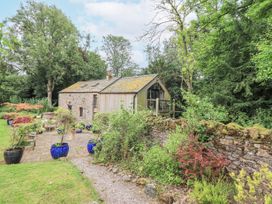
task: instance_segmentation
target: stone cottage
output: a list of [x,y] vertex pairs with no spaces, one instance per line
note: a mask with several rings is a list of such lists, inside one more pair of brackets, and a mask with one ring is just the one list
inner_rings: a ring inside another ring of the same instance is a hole
[[59,92],[59,106],[71,110],[73,114],[78,120],[87,121],[91,121],[97,112],[105,113],[120,110],[121,107],[135,111],[148,108],[153,110],[157,113],[169,113],[170,109],[169,103],[170,101],[170,97],[169,93],[157,75],[147,75],[128,77],[111,77],[109,74],[106,79],[100,80],[80,81]]

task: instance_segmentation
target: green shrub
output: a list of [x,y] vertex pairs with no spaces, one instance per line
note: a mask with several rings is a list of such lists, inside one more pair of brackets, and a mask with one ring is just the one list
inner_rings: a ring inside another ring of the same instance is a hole
[[182,180],[180,176],[179,175],[179,167],[178,169],[179,164],[178,163],[166,150],[159,146],[154,146],[145,154],[143,160],[142,165],[140,170],[145,176],[149,176],[162,183],[167,184],[180,184]]
[[188,139],[188,134],[187,130],[182,130],[181,127],[177,126],[176,130],[171,132],[170,133],[167,140],[164,146],[167,150],[170,153],[174,155],[175,155],[180,145]]
[[94,132],[98,132],[107,130],[109,125],[109,120],[110,114],[108,113],[98,113],[94,115],[96,116],[95,117],[92,124],[93,124],[92,129]]
[[252,118],[253,123],[256,124],[260,124],[267,128],[271,128],[272,130],[272,110],[270,109],[258,109],[256,112],[256,113]]
[[247,204],[248,203],[259,203],[272,204],[272,173],[267,166],[263,166],[259,171],[255,172],[251,175],[248,175],[245,170],[241,170],[238,175],[237,175],[233,173],[230,174],[232,178],[233,178],[235,182],[236,194],[233,198],[239,203]]
[[17,110],[13,107],[12,107],[4,105],[0,105],[0,112],[7,112],[5,113],[10,112],[14,112]]
[[105,162],[127,161],[135,157],[140,156],[150,142],[151,142],[147,136],[149,131],[148,125],[145,123],[146,119],[147,113],[142,111],[135,113],[128,111],[122,109],[121,111],[109,114],[108,117],[108,122],[105,124],[95,121],[95,128],[101,130],[102,143],[98,144],[96,148],[96,152],[95,156],[98,161]]
[[220,122],[224,122],[228,121],[228,114],[224,107],[220,106],[214,106],[208,97],[201,98],[198,96],[188,92],[184,92],[184,98],[186,102],[185,109],[186,110],[183,114],[183,117],[187,120],[188,126],[191,132],[197,133],[199,137],[199,141],[203,142],[207,142],[209,140],[209,136],[205,133],[206,131],[205,126],[201,125],[200,121],[205,120],[211,120]]
[[193,188],[191,194],[190,192],[190,197],[195,201],[200,204],[225,204],[230,203],[229,198],[233,191],[233,187],[232,185],[227,183],[220,180],[216,182],[212,183],[207,182],[207,181],[203,179],[200,181],[196,180],[193,184]]
[[228,114],[224,107],[220,106],[214,106],[210,100],[209,98],[205,97],[201,98],[198,96],[188,92],[186,93],[185,91],[184,96],[184,98],[186,102],[185,109],[186,110],[184,114],[183,115],[188,121],[194,123],[192,124],[193,126],[195,121],[196,122],[203,120],[213,120],[221,122],[225,122],[228,121]]

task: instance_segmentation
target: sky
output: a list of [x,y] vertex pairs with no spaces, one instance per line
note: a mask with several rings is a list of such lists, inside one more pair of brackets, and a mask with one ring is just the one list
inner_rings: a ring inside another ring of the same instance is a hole
[[[95,42],[91,45],[93,50],[102,45],[102,37],[109,34],[123,36],[128,39],[129,39],[133,47],[132,54],[133,52],[133,61],[143,67],[147,66],[147,60],[144,51],[147,42],[139,41],[139,36],[141,36],[147,28],[147,24],[151,21],[155,14],[154,7],[152,0],[38,0],[38,1],[51,5],[53,4],[64,12],[71,20],[75,24],[79,31],[86,34],[89,33],[93,36]],[[0,21],[1,21],[16,14],[16,10],[19,9],[21,3],[26,1],[24,0],[0,0]],[[99,51],[102,56],[105,55],[100,51]]]

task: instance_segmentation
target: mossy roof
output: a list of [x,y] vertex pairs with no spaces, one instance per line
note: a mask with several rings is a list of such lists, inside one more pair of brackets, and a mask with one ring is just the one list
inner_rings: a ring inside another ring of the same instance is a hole
[[60,91],[60,93],[100,93],[98,92],[105,93],[137,93],[154,79],[158,76],[155,74],[151,74],[153,75],[145,75],[129,77],[117,78],[115,77],[110,80],[105,79],[101,80],[80,81]]
[[82,81],[76,83],[66,88],[59,92],[62,93],[96,93],[101,91],[111,84],[115,82],[119,78],[113,78],[110,80],[105,79],[101,80],[98,80]]
[[118,79],[118,80],[103,90],[101,93],[137,93],[148,84],[158,76],[155,74],[151,74],[153,75],[145,75],[129,77],[126,77]]

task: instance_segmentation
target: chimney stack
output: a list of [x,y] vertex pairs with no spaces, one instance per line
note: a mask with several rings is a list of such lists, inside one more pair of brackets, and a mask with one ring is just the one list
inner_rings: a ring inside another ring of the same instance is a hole
[[112,78],[112,71],[110,69],[108,72],[107,70],[107,74],[106,78],[107,80],[111,80]]

